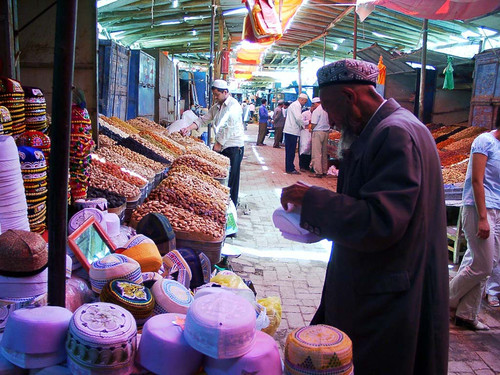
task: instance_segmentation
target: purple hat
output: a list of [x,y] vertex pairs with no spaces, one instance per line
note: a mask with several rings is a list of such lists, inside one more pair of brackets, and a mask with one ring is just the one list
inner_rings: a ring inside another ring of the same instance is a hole
[[365,61],[350,59],[343,59],[322,67],[317,71],[318,84],[320,88],[334,84],[352,83],[359,84],[370,84],[375,86],[379,71],[377,65]]

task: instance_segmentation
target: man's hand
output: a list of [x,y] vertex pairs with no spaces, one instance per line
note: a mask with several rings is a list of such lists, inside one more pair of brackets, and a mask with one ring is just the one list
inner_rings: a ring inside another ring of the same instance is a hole
[[193,129],[197,129],[197,124],[193,122],[192,124],[187,127],[180,129],[180,133],[184,136],[188,136]]
[[293,185],[286,187],[282,189],[281,202],[282,207],[287,210],[290,203],[296,206],[302,206],[302,202],[305,194],[311,186],[311,185],[305,183],[301,181],[299,181]]
[[213,151],[220,152],[221,152],[222,148],[222,145],[220,143],[216,142],[215,143],[213,146]]

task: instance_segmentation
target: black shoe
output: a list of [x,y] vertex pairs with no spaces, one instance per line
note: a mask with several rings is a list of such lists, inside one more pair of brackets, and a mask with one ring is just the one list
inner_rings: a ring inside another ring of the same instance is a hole
[[486,331],[490,329],[487,325],[481,322],[477,319],[473,321],[461,318],[457,316],[455,318],[455,325],[461,327],[474,331]]
[[302,174],[296,170],[295,170],[291,172],[287,172],[285,173],[290,174],[297,175]]
[[273,148],[277,148],[280,149],[282,147],[278,146],[273,146]]

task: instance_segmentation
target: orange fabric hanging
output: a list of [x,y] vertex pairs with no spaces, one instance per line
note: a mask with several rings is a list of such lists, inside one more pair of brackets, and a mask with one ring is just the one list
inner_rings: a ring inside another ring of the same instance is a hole
[[383,85],[385,85],[386,75],[386,67],[383,63],[383,58],[384,57],[380,56],[378,64],[379,72],[377,79],[377,83]]

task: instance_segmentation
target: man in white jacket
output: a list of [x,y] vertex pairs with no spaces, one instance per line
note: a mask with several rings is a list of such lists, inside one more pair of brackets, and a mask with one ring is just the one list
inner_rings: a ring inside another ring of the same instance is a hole
[[213,146],[213,150],[229,158],[230,162],[230,170],[228,182],[228,186],[230,189],[230,196],[236,208],[238,200],[240,173],[240,167],[244,151],[244,129],[242,119],[242,110],[237,100],[230,95],[228,86],[226,81],[222,80],[215,80],[212,84],[211,88],[214,100],[214,104],[205,115],[197,119],[189,126],[181,130],[182,135],[188,135],[192,129],[196,129],[211,122],[216,126],[215,138],[216,142]]
[[297,147],[297,143],[300,132],[304,127],[301,112],[302,106],[304,106],[308,99],[308,97],[305,93],[301,93],[296,101],[295,101],[288,107],[285,124],[283,132],[285,135],[285,171],[289,174],[301,174],[295,168],[294,163],[295,155]]

